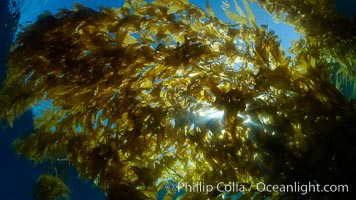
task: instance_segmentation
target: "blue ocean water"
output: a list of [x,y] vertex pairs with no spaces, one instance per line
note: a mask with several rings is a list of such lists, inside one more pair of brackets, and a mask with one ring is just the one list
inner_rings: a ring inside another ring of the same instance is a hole
[[[1,161],[0,168],[0,175],[1,179],[0,188],[0,200],[28,200],[33,199],[32,192],[32,188],[37,178],[40,174],[49,170],[54,170],[50,163],[46,162],[34,166],[34,163],[22,157],[16,156],[11,148],[11,142],[18,136],[24,134],[30,134],[33,129],[32,119],[33,111],[28,111],[16,122],[14,127],[0,131],[0,157]],[[54,1],[56,0],[17,1],[19,6],[21,4],[21,10],[16,14],[9,12],[9,8],[12,8],[12,2],[16,1],[1,0],[0,15],[0,32],[0,80],[3,81],[5,77],[6,55],[13,39],[17,22],[20,24],[25,25],[30,22],[34,22],[38,14],[42,13],[45,9],[54,13],[57,9],[63,7],[72,8],[73,2],[77,2],[90,7],[97,9],[101,6],[122,6],[123,0],[104,0],[100,1],[92,0],[79,0],[75,1],[71,0]],[[66,180],[71,189],[70,199],[74,200],[101,200],[105,199],[104,193],[93,187],[92,183],[79,180],[74,169],[63,164],[62,168],[65,172]],[[291,40],[298,38],[298,33],[294,32],[293,28],[281,23],[274,23],[271,17],[265,12],[259,8],[258,4],[252,4],[251,6],[254,11],[259,24],[268,24],[269,28],[275,30],[280,37],[283,48],[286,50],[290,47]],[[355,1],[342,0],[344,1],[338,1],[338,7],[348,16],[354,16],[356,5]],[[229,21],[220,8],[221,1],[212,1],[212,6],[215,10],[218,17],[225,21]],[[191,2],[205,9],[205,1],[193,0]]]

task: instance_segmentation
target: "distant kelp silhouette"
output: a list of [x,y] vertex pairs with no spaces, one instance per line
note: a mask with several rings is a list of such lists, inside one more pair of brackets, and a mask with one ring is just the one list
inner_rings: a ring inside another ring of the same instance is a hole
[[53,176],[49,174],[42,174],[37,180],[36,184],[34,188],[34,195],[35,199],[42,200],[56,200],[60,198],[61,199],[69,199],[69,195],[70,191],[69,189],[62,181],[59,177]]
[[[352,185],[355,174],[352,161],[355,157],[353,126],[356,121],[355,108],[334,86],[330,77],[332,67],[324,53],[307,40],[301,39],[291,49],[296,58],[286,57],[279,44],[278,37],[264,25],[258,27],[247,1],[243,1],[246,15],[235,1],[236,14],[225,5],[224,12],[237,23],[232,25],[217,19],[208,2],[206,12],[184,1],[173,1],[157,0],[150,3],[143,1],[127,1],[120,9],[106,8],[96,11],[77,4],[73,11],[63,9],[54,15],[46,13],[38,17],[37,22],[27,27],[18,36],[9,56],[7,76],[0,97],[3,106],[0,117],[11,123],[26,110],[47,100],[53,104],[34,117],[35,131],[31,136],[15,140],[14,147],[17,152],[37,162],[47,159],[67,159],[79,172],[81,176],[90,179],[107,192],[107,199],[157,199],[157,192],[171,181],[191,183],[201,181],[210,184],[238,182],[247,187],[252,185],[252,191],[244,193],[244,198],[281,198],[280,193],[258,192],[255,186],[261,181],[267,184],[290,184],[297,181],[302,184],[310,181],[321,184],[339,183]],[[214,192],[207,194],[196,192],[183,194],[180,199],[198,199],[217,198],[223,194],[215,188]],[[310,193],[314,198],[322,198],[324,194]],[[165,199],[173,198],[174,192],[167,192]],[[298,193],[288,193],[292,198],[299,199]]]

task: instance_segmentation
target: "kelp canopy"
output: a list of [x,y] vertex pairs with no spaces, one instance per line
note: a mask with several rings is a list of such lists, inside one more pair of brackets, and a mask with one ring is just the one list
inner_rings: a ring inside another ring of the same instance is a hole
[[[350,60],[355,46],[339,49],[344,41],[354,42],[356,38],[346,37],[336,42],[335,48],[329,51],[328,44],[319,45],[308,36],[327,26],[323,21],[331,18],[320,18],[321,24],[314,30],[293,18],[288,21],[294,23],[307,35],[292,46],[291,51],[296,58],[286,57],[280,46],[278,37],[264,25],[258,27],[247,1],[243,0],[245,14],[235,1],[236,13],[225,7],[224,11],[237,25],[227,24],[216,18],[208,1],[206,12],[184,0],[177,1],[157,0],[150,3],[138,0],[125,3],[120,9],[102,8],[99,12],[77,4],[74,11],[63,9],[54,15],[46,13],[38,17],[37,22],[27,27],[18,36],[8,58],[7,76],[1,92],[1,119],[6,119],[10,124],[26,110],[44,101],[50,101],[52,105],[34,117],[35,132],[28,137],[17,140],[14,145],[17,152],[37,162],[48,159],[67,159],[79,172],[82,177],[94,180],[96,184],[107,192],[107,199],[157,199],[157,192],[170,181],[191,183],[198,182],[215,185],[219,182],[230,183],[237,182],[245,186],[252,186],[252,191],[244,193],[244,198],[262,199],[266,197],[300,199],[299,193],[260,193],[256,191],[256,183],[277,184],[306,183],[355,185],[355,152],[353,126],[356,122],[355,109],[348,99],[336,88],[331,79],[332,63],[337,54],[338,60]],[[189,192],[182,195],[180,199],[214,199],[235,193],[221,194],[216,190],[212,193]],[[296,15],[287,9],[291,4],[293,9],[298,6],[298,0],[293,0],[287,5],[261,2],[271,13],[280,8],[290,16]],[[304,8],[314,11],[324,12],[330,16],[338,15],[327,8],[317,7],[313,1],[305,1]],[[311,193],[302,198],[323,199],[325,195],[339,195],[327,193]],[[167,192],[165,199],[171,199],[174,192]],[[354,81],[354,76],[348,72],[348,80]],[[350,52],[345,54],[329,52]],[[353,71],[353,65],[346,69]],[[338,33],[330,31],[326,35]]]

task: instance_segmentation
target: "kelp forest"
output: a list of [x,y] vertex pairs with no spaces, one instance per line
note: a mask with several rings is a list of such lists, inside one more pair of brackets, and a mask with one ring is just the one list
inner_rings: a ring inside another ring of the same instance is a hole
[[[279,37],[265,25],[258,25],[248,0],[224,2],[222,8],[212,8],[208,0],[204,10],[184,0],[155,0],[149,3],[142,0],[126,0],[121,8],[102,7],[99,11],[78,4],[71,10],[63,8],[54,14],[42,13],[35,22],[25,27],[18,33],[7,59],[6,79],[2,84],[0,95],[0,119],[6,121],[9,129],[25,111],[44,102],[51,104],[33,118],[35,131],[25,137],[20,137],[12,143],[15,151],[36,163],[59,160],[66,161],[77,170],[81,178],[94,181],[95,185],[106,192],[106,200],[131,199],[159,199],[158,192],[166,190],[162,199],[168,200],[176,197],[181,200],[230,199],[239,192],[222,192],[217,186],[210,193],[187,191],[177,196],[177,190],[167,190],[167,184],[203,182],[207,184],[225,186],[238,182],[241,186],[251,189],[242,192],[240,199],[340,199],[345,193],[312,192],[305,194],[296,192],[260,191],[256,186],[259,182],[276,185],[299,183],[304,184],[347,184],[350,190],[356,186],[355,106],[356,90],[356,22],[346,18],[338,12],[332,0],[254,0],[277,20],[292,25],[302,36],[287,50],[281,48]],[[39,179],[36,186],[36,199],[48,199],[69,198],[69,190],[59,177],[45,173]],[[215,9],[222,9],[233,23],[223,21],[214,15]],[[294,56],[287,56],[287,51]]]

